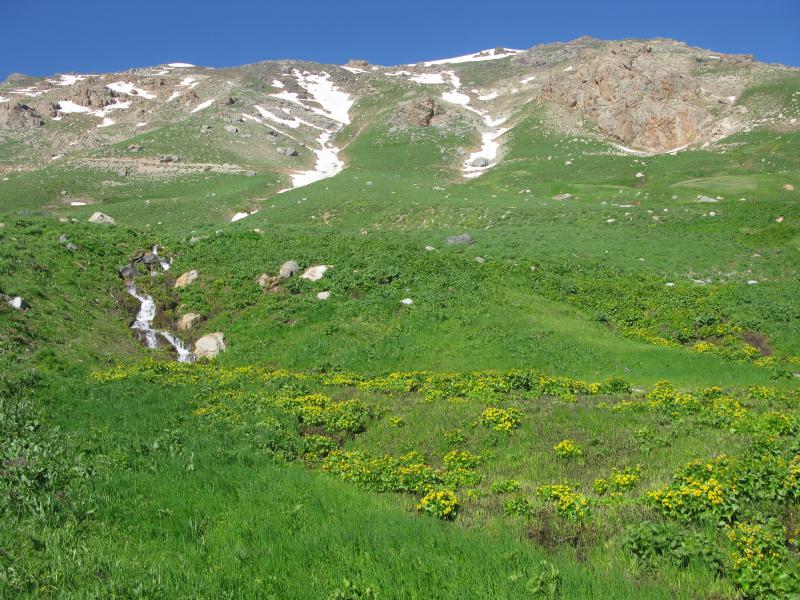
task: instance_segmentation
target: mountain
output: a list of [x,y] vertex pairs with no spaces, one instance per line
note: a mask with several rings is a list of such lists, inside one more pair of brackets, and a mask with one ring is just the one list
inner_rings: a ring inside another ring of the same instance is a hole
[[278,61],[218,69],[175,63],[105,74],[14,75],[0,87],[0,597],[275,598],[783,598],[800,594],[798,542],[800,461],[800,70],[660,40],[579,40],[520,49],[494,48],[464,56],[396,66]]

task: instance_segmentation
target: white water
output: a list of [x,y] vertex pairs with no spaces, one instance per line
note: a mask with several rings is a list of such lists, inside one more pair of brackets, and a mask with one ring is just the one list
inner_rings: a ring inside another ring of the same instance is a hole
[[[178,362],[194,362],[195,356],[186,346],[184,342],[167,331],[157,330],[152,327],[152,323],[156,315],[156,304],[152,297],[146,294],[140,294],[134,282],[127,287],[128,293],[140,302],[140,308],[130,328],[141,332],[148,348],[155,349],[159,348],[158,336],[166,340],[178,354]],[[152,252],[165,272],[170,269],[171,261],[159,256],[157,252],[157,246],[153,246]]]

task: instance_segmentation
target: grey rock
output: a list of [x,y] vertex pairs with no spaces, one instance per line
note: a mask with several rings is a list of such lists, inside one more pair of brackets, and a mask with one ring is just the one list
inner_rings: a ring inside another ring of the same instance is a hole
[[197,313],[187,313],[180,318],[177,325],[177,329],[185,331],[191,329],[200,323],[202,319],[201,315]]
[[300,272],[301,268],[297,261],[291,260],[282,264],[279,270],[280,276],[285,279],[289,278],[295,275]]
[[235,134],[239,132],[239,128],[233,125],[225,125],[224,128],[225,131],[230,134]]
[[224,334],[220,332],[215,332],[204,336],[197,340],[195,344],[195,355],[199,358],[206,358],[211,359],[215,358],[218,354],[226,349]]
[[94,224],[111,225],[115,225],[115,220],[107,214],[100,212],[94,212],[89,219],[89,222]]
[[572,199],[574,197],[569,193],[563,193],[555,196],[554,195],[552,199],[558,201],[567,201]]
[[174,284],[174,288],[181,288],[190,285],[198,279],[199,275],[198,271],[194,270],[189,271],[184,273],[176,280]]
[[299,156],[298,152],[295,148],[291,147],[276,147],[276,152],[283,155],[291,157]]
[[205,134],[211,133],[212,131],[212,127],[209,125],[203,125],[200,130],[200,133]]
[[135,153],[141,151],[143,148],[143,146],[139,144],[130,144],[127,148],[128,151]]
[[474,243],[474,241],[470,234],[464,232],[464,234],[452,236],[448,236],[446,239],[447,243],[452,245],[457,244],[462,244],[469,245]]
[[474,260],[478,263],[480,264],[484,264],[485,263],[485,259],[484,258],[480,256],[476,256]]
[[136,272],[134,265],[128,264],[118,268],[118,274],[121,279],[126,280],[134,280]]
[[471,164],[474,167],[478,167],[480,168],[489,166],[490,163],[489,160],[484,157],[479,157],[475,159],[474,159]]

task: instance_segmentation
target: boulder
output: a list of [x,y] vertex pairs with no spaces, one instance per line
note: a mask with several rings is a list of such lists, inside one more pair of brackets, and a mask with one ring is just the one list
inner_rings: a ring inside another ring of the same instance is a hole
[[181,288],[189,285],[197,280],[200,274],[195,270],[190,270],[180,275],[175,282],[174,288]]
[[291,147],[278,147],[276,150],[277,153],[290,157],[294,157],[299,156],[298,152],[295,148]]
[[471,166],[480,168],[487,167],[488,167],[490,163],[489,160],[484,157],[477,157],[472,161]]
[[126,280],[134,280],[136,273],[136,271],[132,264],[128,264],[118,268],[118,274],[121,279]]
[[183,331],[191,329],[199,324],[202,319],[201,315],[197,313],[187,313],[180,318],[177,325],[178,329]]
[[784,190],[789,191],[794,191],[795,187],[791,184],[788,183],[783,186],[783,188]]
[[401,300],[400,303],[404,305],[413,305],[414,303],[413,299],[409,298],[405,298]]
[[456,244],[464,244],[469,245],[474,243],[473,238],[467,233],[462,234],[454,236],[449,236],[446,238],[446,242],[451,245]]
[[115,225],[115,220],[107,214],[100,212],[94,212],[89,219],[90,223],[106,225]]
[[321,279],[329,267],[326,265],[318,265],[307,268],[300,277],[311,281],[317,281]]
[[215,332],[201,337],[196,341],[194,354],[198,358],[206,358],[211,359],[215,358],[218,354],[226,349],[224,334],[220,332]]
[[227,133],[231,134],[235,134],[239,132],[239,128],[233,125],[224,125],[224,129]]
[[212,127],[209,125],[203,125],[200,130],[200,133],[205,134],[211,133],[212,131]]
[[286,279],[291,277],[296,274],[300,272],[300,266],[295,260],[291,260],[282,264],[279,271],[281,277]]
[[327,300],[330,298],[331,292],[329,291],[321,291],[323,292],[319,292],[316,296],[318,300]]

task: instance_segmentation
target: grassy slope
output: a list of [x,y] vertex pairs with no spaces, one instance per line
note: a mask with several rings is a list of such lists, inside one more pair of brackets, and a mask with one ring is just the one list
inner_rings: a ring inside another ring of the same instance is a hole
[[[464,183],[450,165],[458,139],[428,130],[390,136],[384,123],[361,132],[346,130],[348,168],[335,178],[273,198],[276,175],[196,177],[160,184],[54,166],[34,173],[13,173],[0,186],[0,291],[23,295],[34,307],[24,314],[0,307],[5,373],[38,371],[54,385],[39,393],[49,417],[73,437],[67,447],[92,457],[95,516],[44,528],[37,520],[3,521],[0,546],[13,548],[0,585],[15,585],[7,567],[15,567],[31,596],[47,589],[120,595],[141,585],[141,596],[220,596],[238,588],[243,596],[326,597],[347,577],[389,596],[401,587],[411,597],[425,597],[433,585],[446,597],[520,597],[540,572],[541,553],[478,504],[465,529],[410,517],[408,497],[377,497],[294,467],[274,465],[243,440],[196,428],[188,409],[208,391],[126,383],[100,386],[83,382],[87,367],[146,354],[126,330],[135,308],[113,272],[135,250],[158,242],[176,257],[175,272],[197,267],[201,281],[177,294],[159,277],[145,285],[158,298],[162,324],[192,308],[209,318],[197,333],[224,330],[231,346],[219,362],[233,366],[254,363],[293,368],[333,368],[372,372],[527,367],[594,380],[617,374],[642,385],[667,377],[682,385],[718,384],[738,387],[769,382],[772,372],[743,362],[645,343],[621,335],[628,320],[664,334],[712,316],[765,335],[774,351],[800,354],[797,308],[798,192],[783,191],[784,182],[800,188],[799,135],[755,132],[734,137],[724,152],[697,151],[651,158],[584,154],[607,151],[605,144],[553,135],[534,111],[513,132],[504,162],[477,180]],[[556,403],[525,407],[526,426],[503,451],[491,450],[485,468],[492,478],[517,477],[530,486],[566,478],[585,485],[612,466],[641,460],[648,470],[647,485],[657,485],[687,458],[740,449],[729,433],[624,414],[610,421],[604,410]],[[547,554],[564,576],[564,597],[691,597],[697,588],[732,593],[699,568],[680,576],[665,566],[659,579],[632,592],[624,553],[603,558],[597,550],[585,565],[569,554]],[[401,434],[381,420],[350,447],[397,453],[413,447],[435,457],[443,452],[442,430],[467,423],[467,407],[378,399],[410,424]],[[320,283],[291,280],[282,294],[263,294],[254,279],[289,259],[334,266]],[[548,460],[548,447],[566,435],[604,451],[592,463],[560,464]],[[110,213],[121,225],[114,230],[54,221],[51,215],[84,219],[96,209]],[[671,451],[647,453],[634,433],[646,428]],[[443,237],[469,230],[477,242],[473,247],[447,247]],[[63,208],[61,190],[99,202],[84,208]],[[303,579],[292,572],[315,554],[320,571]],[[226,224],[232,211],[260,207],[261,212],[233,225]],[[71,255],[57,241],[64,232],[81,248]],[[697,194],[725,197],[717,204],[697,204]],[[313,298],[323,288],[334,292],[325,304]],[[565,191],[575,196],[563,204],[550,198]],[[713,285],[696,286],[689,280],[712,277]],[[194,234],[212,236],[194,244],[187,241]],[[415,298],[412,308],[398,304],[403,297]],[[486,451],[477,436],[468,447]],[[18,151],[5,144],[0,158]],[[488,577],[473,566],[490,565]]]

